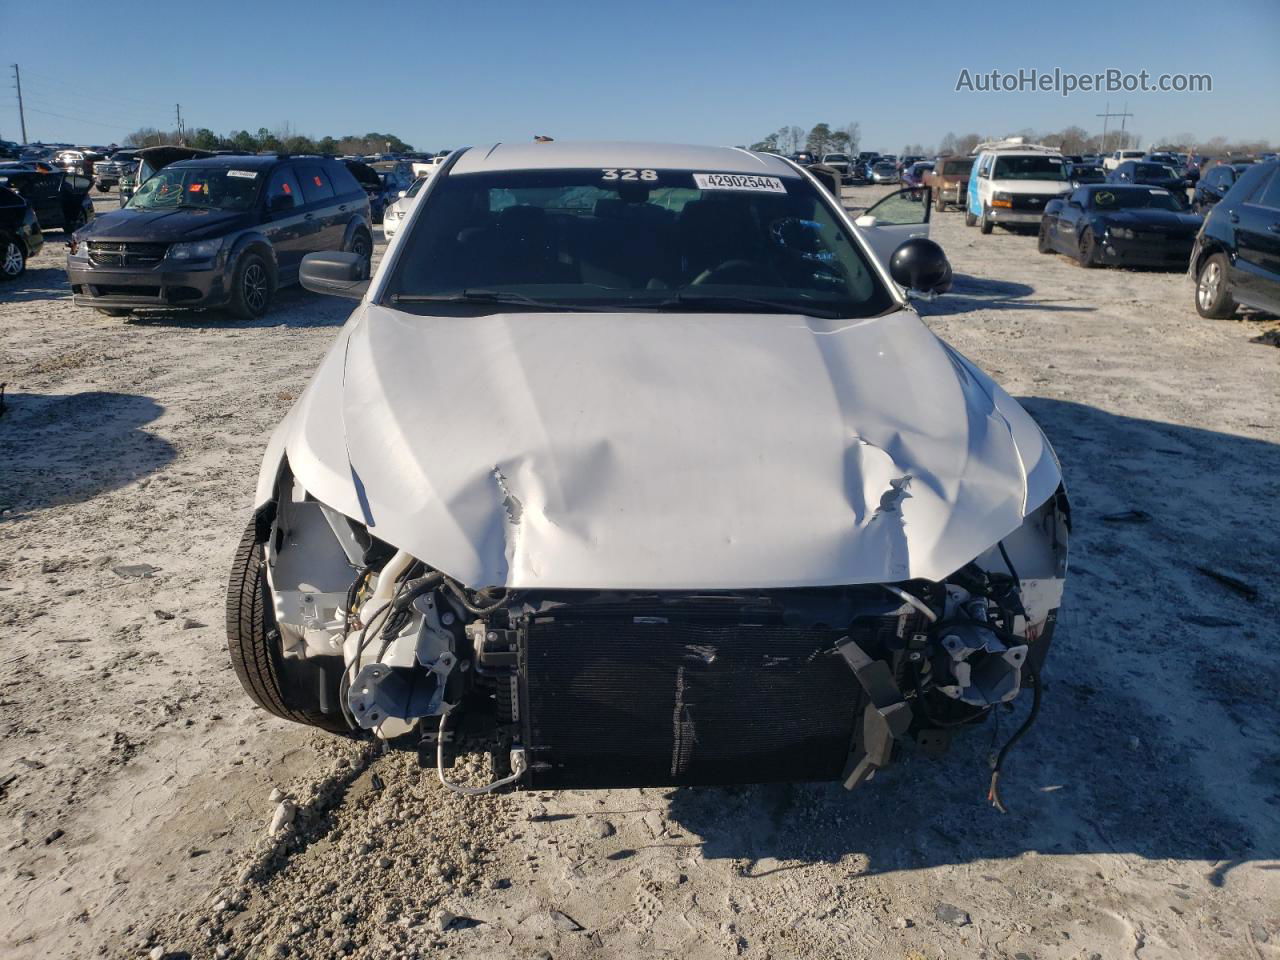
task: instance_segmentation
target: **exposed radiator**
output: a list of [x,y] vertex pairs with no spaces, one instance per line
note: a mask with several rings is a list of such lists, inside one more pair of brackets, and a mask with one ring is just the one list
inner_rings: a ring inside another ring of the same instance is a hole
[[[574,788],[828,780],[841,778],[865,700],[857,679],[834,647],[849,629],[785,624],[780,607],[712,598],[570,606],[526,617],[519,626],[521,713],[535,787]],[[900,617],[865,620],[869,634],[902,630]]]

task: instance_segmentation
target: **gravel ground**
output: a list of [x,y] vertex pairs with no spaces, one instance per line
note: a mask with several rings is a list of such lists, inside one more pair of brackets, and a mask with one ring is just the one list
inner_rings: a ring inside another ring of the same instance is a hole
[[[954,211],[933,224],[958,273],[954,292],[919,308],[933,328],[1019,396],[1051,437],[1064,465],[1076,520],[1067,597],[1048,676],[1043,715],[1007,767],[1004,816],[983,802],[993,729],[971,731],[940,761],[908,749],[901,763],[851,795],[834,785],[512,794],[467,800],[445,792],[412,756],[291,726],[251,709],[227,662],[221,623],[225,572],[245,520],[263,446],[349,311],[349,303],[289,290],[265,321],[244,324],[214,314],[160,315],[125,322],[71,307],[57,232],[20,283],[0,288],[0,372],[11,406],[0,420],[0,846],[0,954],[6,958],[109,957],[776,957],[1002,958],[1280,958],[1280,649],[1276,648],[1280,400],[1273,318],[1210,322],[1195,315],[1189,281],[1171,273],[1082,269],[1064,257],[1037,255],[1032,237],[967,230]],[[454,775],[481,783],[491,758],[473,752]],[[885,190],[857,187],[846,201],[860,207]],[[1006,737],[1027,710],[1021,703],[997,733]]]

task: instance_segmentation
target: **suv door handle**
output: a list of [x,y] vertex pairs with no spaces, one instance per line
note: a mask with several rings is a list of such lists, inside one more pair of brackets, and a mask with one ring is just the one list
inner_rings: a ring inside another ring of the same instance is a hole
[[315,216],[314,213],[308,213],[304,215],[304,220],[310,221],[313,220]]
[[340,212],[345,212],[347,209],[347,205],[345,204],[341,204],[338,208]]
[[1229,212],[1229,219],[1231,223],[1239,223],[1239,215],[1235,211]]

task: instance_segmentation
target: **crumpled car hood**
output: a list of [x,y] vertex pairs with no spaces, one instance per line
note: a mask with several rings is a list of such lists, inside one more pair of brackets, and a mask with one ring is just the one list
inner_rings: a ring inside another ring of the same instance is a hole
[[368,525],[372,533],[472,587],[635,589],[775,588],[943,578],[1013,531],[1061,482],[1057,462],[1035,423],[996,385],[934,336],[911,310],[862,321],[822,321],[781,315],[516,313],[483,317],[428,317],[371,306],[358,310],[273,440],[259,485],[259,503],[269,499],[282,453],[300,484],[320,500]]

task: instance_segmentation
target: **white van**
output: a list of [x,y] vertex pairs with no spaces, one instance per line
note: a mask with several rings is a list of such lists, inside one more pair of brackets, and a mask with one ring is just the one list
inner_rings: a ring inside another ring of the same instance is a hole
[[1141,160],[1146,156],[1146,152],[1142,150],[1116,150],[1104,156],[1103,163],[1104,169],[1109,172],[1114,170],[1122,163],[1128,160]]
[[1038,226],[1046,203],[1070,190],[1067,165],[1058,149],[1025,142],[1022,137],[981,144],[975,149],[976,157],[969,180],[965,221],[968,226],[979,225],[982,233],[989,234],[995,225]]

